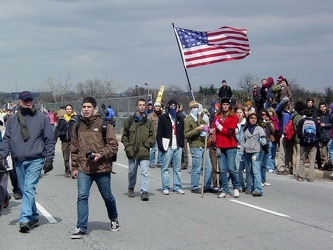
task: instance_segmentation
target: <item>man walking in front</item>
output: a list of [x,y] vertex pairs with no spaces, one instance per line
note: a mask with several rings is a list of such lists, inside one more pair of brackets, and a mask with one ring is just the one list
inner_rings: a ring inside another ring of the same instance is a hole
[[17,113],[11,116],[7,123],[6,130],[0,149],[0,158],[5,159],[11,153],[16,171],[19,184],[23,195],[21,207],[21,213],[19,219],[19,228],[20,232],[25,233],[34,227],[39,225],[39,216],[36,205],[35,198],[35,191],[40,178],[42,167],[45,174],[53,169],[53,161],[55,153],[55,145],[53,135],[53,131],[47,116],[37,110],[33,103],[33,95],[28,91],[24,91],[19,94],[19,97]]
[[98,111],[96,100],[91,97],[85,97],[82,103],[82,116],[80,116],[80,120],[73,125],[71,143],[71,156],[72,162],[73,178],[77,179],[78,194],[77,203],[77,213],[78,213],[76,229],[70,238],[75,239],[79,239],[87,235],[89,208],[88,201],[91,185],[95,181],[106,205],[108,216],[111,222],[111,231],[119,231],[118,213],[117,212],[116,201],[111,191],[110,183],[111,181],[112,165],[111,158],[117,154],[118,150],[118,143],[112,126],[107,123],[105,135],[103,133],[103,122]]
[[137,102],[137,110],[135,114],[128,117],[125,121],[121,141],[124,145],[126,155],[128,159],[128,198],[134,198],[134,188],[136,184],[138,166],[140,165],[141,179],[141,201],[149,201],[148,190],[148,183],[149,185],[148,176],[149,178],[148,171],[150,159],[150,149],[155,145],[155,140],[153,124],[151,120],[147,119],[146,110],[146,101],[143,99],[139,99]]

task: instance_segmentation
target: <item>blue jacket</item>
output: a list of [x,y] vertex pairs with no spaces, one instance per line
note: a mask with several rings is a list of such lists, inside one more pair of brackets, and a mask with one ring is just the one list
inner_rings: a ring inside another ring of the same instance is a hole
[[19,161],[32,160],[40,158],[44,158],[48,160],[53,160],[55,153],[55,144],[53,132],[52,128],[49,121],[48,117],[39,111],[36,110],[36,114],[34,116],[28,115],[24,116],[26,126],[29,132],[30,137],[27,141],[23,141],[20,129],[20,125],[18,119],[17,114],[11,115],[6,126],[6,130],[3,139],[3,141],[0,147],[0,156],[7,157],[10,151],[13,161]]

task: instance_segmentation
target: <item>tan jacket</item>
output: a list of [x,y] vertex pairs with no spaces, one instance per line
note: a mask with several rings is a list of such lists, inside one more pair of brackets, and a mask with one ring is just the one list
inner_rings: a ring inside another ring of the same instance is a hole
[[158,124],[159,116],[155,114],[157,113],[153,112],[149,114],[147,118],[152,121],[154,129],[155,135],[156,138],[157,128],[158,130]]
[[[106,145],[102,133],[102,120],[100,117],[99,113],[96,114],[89,118],[81,118],[81,123],[78,130],[78,133],[76,133],[76,129],[77,123],[74,124],[72,130],[71,146],[71,150],[72,170],[78,170],[86,174],[103,173],[112,173],[112,166],[111,157],[117,154],[118,150],[118,143],[112,126],[108,123],[106,134]],[[86,152],[90,150],[100,154],[103,156],[99,161],[95,162],[90,161],[86,157]]]

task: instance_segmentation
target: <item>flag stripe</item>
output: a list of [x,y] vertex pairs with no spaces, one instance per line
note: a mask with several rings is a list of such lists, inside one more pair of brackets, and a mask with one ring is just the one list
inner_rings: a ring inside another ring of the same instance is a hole
[[215,30],[206,32],[189,30],[181,28],[175,28],[175,32],[179,43],[181,47],[181,51],[183,55],[184,64],[186,68],[205,65],[220,62],[243,59],[251,53],[248,40],[246,33],[246,29],[239,29],[225,26]]

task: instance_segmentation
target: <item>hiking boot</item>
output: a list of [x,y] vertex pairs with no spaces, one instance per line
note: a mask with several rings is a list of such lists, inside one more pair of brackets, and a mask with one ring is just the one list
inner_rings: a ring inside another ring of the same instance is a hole
[[227,198],[231,196],[223,192],[218,196],[216,197],[219,198]]
[[190,193],[201,194],[200,189],[198,188],[190,191],[192,192]]
[[39,225],[39,219],[32,219],[34,220],[30,220],[28,223],[29,228],[32,228],[40,226]]
[[30,228],[28,222],[20,222],[19,226],[20,228],[20,230],[19,231],[23,233],[24,233],[28,232]]
[[253,191],[252,194],[254,196],[261,196],[262,194],[256,191]]
[[162,191],[163,195],[169,195],[169,190],[167,189],[165,189]]
[[79,228],[76,228],[74,232],[71,236],[71,239],[80,239],[86,236],[87,234],[87,233],[83,231]]
[[141,196],[141,200],[144,201],[149,201],[149,197],[147,192],[143,191],[145,192],[142,192]]
[[134,198],[134,189],[130,188],[128,188],[128,198]]
[[4,202],[3,200],[2,208],[7,208],[9,204],[9,202],[11,198],[10,194],[7,198],[5,198]]
[[235,198],[239,198],[239,190],[238,189],[234,189],[234,192],[233,197]]
[[114,219],[116,220],[111,220],[111,227],[110,227],[113,232],[119,231],[120,226],[119,225],[118,219]]

